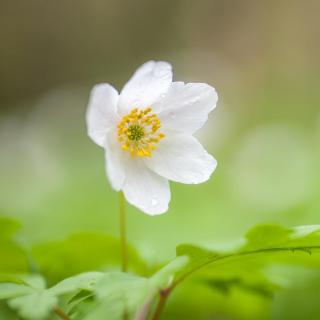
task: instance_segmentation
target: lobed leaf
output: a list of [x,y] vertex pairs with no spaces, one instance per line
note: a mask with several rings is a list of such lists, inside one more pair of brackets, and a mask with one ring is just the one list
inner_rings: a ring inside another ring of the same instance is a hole
[[125,312],[131,319],[135,318],[135,315],[140,313],[141,308],[148,307],[151,306],[147,303],[152,300],[159,291],[165,288],[170,284],[174,277],[175,273],[185,266],[188,260],[186,257],[178,257],[156,273],[152,277],[148,278],[140,277],[126,273],[116,272],[106,274],[96,286],[95,291],[98,301],[94,307],[86,311],[87,314],[84,319],[89,320],[100,319],[119,320],[123,318]]
[[23,319],[38,320],[46,319],[58,303],[59,297],[68,293],[76,293],[82,290],[92,291],[99,280],[103,275],[103,273],[95,272],[81,274],[65,280],[51,288],[47,289],[44,278],[39,275],[37,275],[22,277],[23,283],[19,284],[15,283],[0,283],[0,299],[8,299],[8,303],[11,308],[16,310]]
[[279,288],[279,285],[270,280],[264,272],[264,268],[269,265],[277,263],[293,264],[297,264],[309,266],[320,267],[320,255],[310,256],[313,253],[319,252],[320,248],[320,226],[311,226],[292,228],[286,228],[275,225],[262,225],[254,228],[249,231],[246,236],[246,241],[244,245],[234,251],[225,253],[219,253],[191,245],[181,245],[177,247],[177,256],[188,256],[190,260],[188,264],[177,275],[173,283],[172,287],[174,287],[188,276],[201,269],[202,280],[212,287],[225,293],[229,292],[230,288],[236,286],[246,290],[266,296],[271,296],[273,292]]

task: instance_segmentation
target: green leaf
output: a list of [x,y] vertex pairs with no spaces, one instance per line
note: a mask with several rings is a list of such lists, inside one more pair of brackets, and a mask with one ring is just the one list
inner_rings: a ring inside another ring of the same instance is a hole
[[68,293],[77,291],[82,290],[92,291],[97,283],[99,282],[104,275],[104,273],[98,272],[89,272],[87,273],[79,274],[79,275],[66,279],[49,289],[47,290],[50,292],[54,294],[55,295],[60,295]]
[[170,285],[173,280],[175,274],[178,272],[188,264],[189,258],[185,256],[180,256],[182,257],[178,257],[172,261],[162,268],[157,272],[149,279],[150,285],[151,287],[155,288],[155,292],[161,289],[163,289]]
[[9,299],[15,297],[21,296],[29,294],[33,292],[33,289],[28,286],[20,284],[10,283],[1,283],[0,286],[0,299]]
[[9,283],[24,284],[24,282],[20,276],[13,274],[7,274],[3,273],[5,274],[0,274],[0,283],[7,282]]
[[303,249],[303,247],[307,247],[320,246],[320,226],[315,225],[307,226],[303,226],[292,228],[285,228],[281,226],[273,225],[259,225],[250,230],[246,235],[247,243],[243,246],[242,250],[266,249],[279,247],[284,248]]
[[20,223],[14,219],[2,216],[0,216],[0,238],[11,238],[21,227]]
[[15,220],[10,218],[4,217],[0,217],[0,274],[9,273],[24,273],[28,271],[28,258],[26,253],[16,241],[15,242],[14,236],[20,228],[20,224]]
[[92,291],[99,280],[105,274],[96,272],[87,273],[81,274],[65,280],[51,288],[47,290],[44,278],[38,275],[24,277],[23,280],[24,284],[8,283],[0,283],[0,299],[8,299],[9,306],[17,311],[22,318],[36,320],[46,319],[50,313],[58,303],[59,297],[69,293],[76,293],[82,290]]
[[126,312],[130,319],[133,319],[140,309],[145,306],[148,301],[151,301],[160,290],[165,288],[170,284],[174,277],[175,273],[185,266],[188,260],[186,257],[178,257],[172,261],[167,265],[149,278],[140,277],[126,273],[116,272],[106,274],[98,283],[95,290],[96,296],[98,301],[93,308],[85,311],[86,315],[85,320],[107,319],[112,320],[122,319],[124,313]]
[[294,231],[292,229],[288,229],[282,226],[274,225],[260,225],[255,227],[247,232],[246,237],[247,242],[244,247],[246,250],[252,249],[252,250],[256,249],[267,248],[277,246],[281,243],[283,244],[289,240],[292,235]]
[[[69,277],[80,273],[95,270],[102,271],[119,267],[121,259],[120,252],[120,245],[119,240],[113,237],[102,234],[92,233],[80,233],[71,236],[63,241],[58,241],[35,246],[32,251],[34,259],[40,270],[40,272],[46,276],[50,283],[55,283]],[[135,250],[130,246],[128,252],[131,265],[134,271],[145,273],[145,265]]]
[[28,295],[23,296],[11,299],[8,303],[10,307],[17,310],[20,316],[26,319],[35,320],[41,320],[47,318],[52,309],[56,306],[58,301],[57,297],[46,291],[41,291],[39,292],[35,291]]
[[247,233],[245,244],[241,247],[230,252],[216,252],[191,245],[181,245],[177,247],[177,256],[188,256],[190,260],[188,264],[178,273],[173,282],[172,289],[187,277],[197,272],[198,276],[205,282],[217,290],[227,293],[235,286],[251,292],[255,294],[259,293],[265,296],[271,296],[274,291],[278,289],[280,285],[270,279],[270,275],[266,275],[264,272],[265,267],[274,263],[297,264],[307,266],[320,267],[320,255],[315,253],[320,253],[320,226],[308,226],[293,228],[285,228],[280,226],[266,225],[262,225],[254,228]]
[[207,280],[206,285],[213,287],[216,290],[224,294],[225,295],[229,295],[232,291],[234,287],[237,287],[243,290],[269,298],[271,298],[275,289],[276,288],[272,285],[253,284],[247,283],[243,279],[236,277],[235,278],[223,279],[211,279]]
[[113,272],[106,274],[97,285],[95,291],[97,301],[91,305],[85,307],[81,312],[79,319],[90,320],[103,319],[107,319],[111,320],[116,319],[122,319],[125,309],[129,315],[129,320],[131,317],[138,305],[142,304],[149,291],[148,279],[132,275],[127,273]]
[[57,298],[49,293],[45,289],[45,281],[41,276],[37,275],[26,277],[24,279],[25,284],[7,283],[0,283],[0,298],[5,299],[9,299],[8,303],[11,308],[17,310],[20,316],[26,319],[30,319],[38,320],[46,318],[53,307],[57,302]]

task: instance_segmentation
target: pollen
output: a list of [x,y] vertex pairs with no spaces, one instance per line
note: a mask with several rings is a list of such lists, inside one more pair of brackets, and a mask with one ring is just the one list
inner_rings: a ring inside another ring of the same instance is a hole
[[132,158],[136,156],[141,157],[152,157],[152,151],[156,149],[158,143],[164,138],[165,138],[165,134],[158,131],[161,127],[161,123],[159,119],[156,114],[152,112],[152,110],[149,106],[148,108],[141,110],[137,108],[133,109],[130,113],[124,116],[119,123],[117,127],[118,139],[123,150],[129,152]]

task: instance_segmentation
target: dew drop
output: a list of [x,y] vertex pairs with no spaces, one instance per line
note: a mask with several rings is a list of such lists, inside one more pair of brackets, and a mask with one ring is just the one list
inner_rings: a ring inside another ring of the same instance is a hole
[[158,203],[159,202],[155,199],[152,199],[151,202],[152,206],[156,206]]

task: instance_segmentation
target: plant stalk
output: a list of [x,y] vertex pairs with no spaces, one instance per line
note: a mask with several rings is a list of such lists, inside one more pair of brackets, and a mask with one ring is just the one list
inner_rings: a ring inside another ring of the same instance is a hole
[[168,297],[171,292],[171,287],[164,289],[160,291],[160,295],[156,309],[154,314],[152,318],[152,320],[156,320],[160,319],[160,317],[162,313],[166,303]]
[[122,192],[120,192],[119,195],[119,214],[120,232],[121,250],[122,266],[122,270],[123,272],[127,272],[128,266],[128,253],[127,248],[126,229],[126,225],[125,204],[125,200],[124,196]]
[[59,317],[64,320],[70,320],[69,316],[58,306],[55,306],[53,310],[55,314]]

